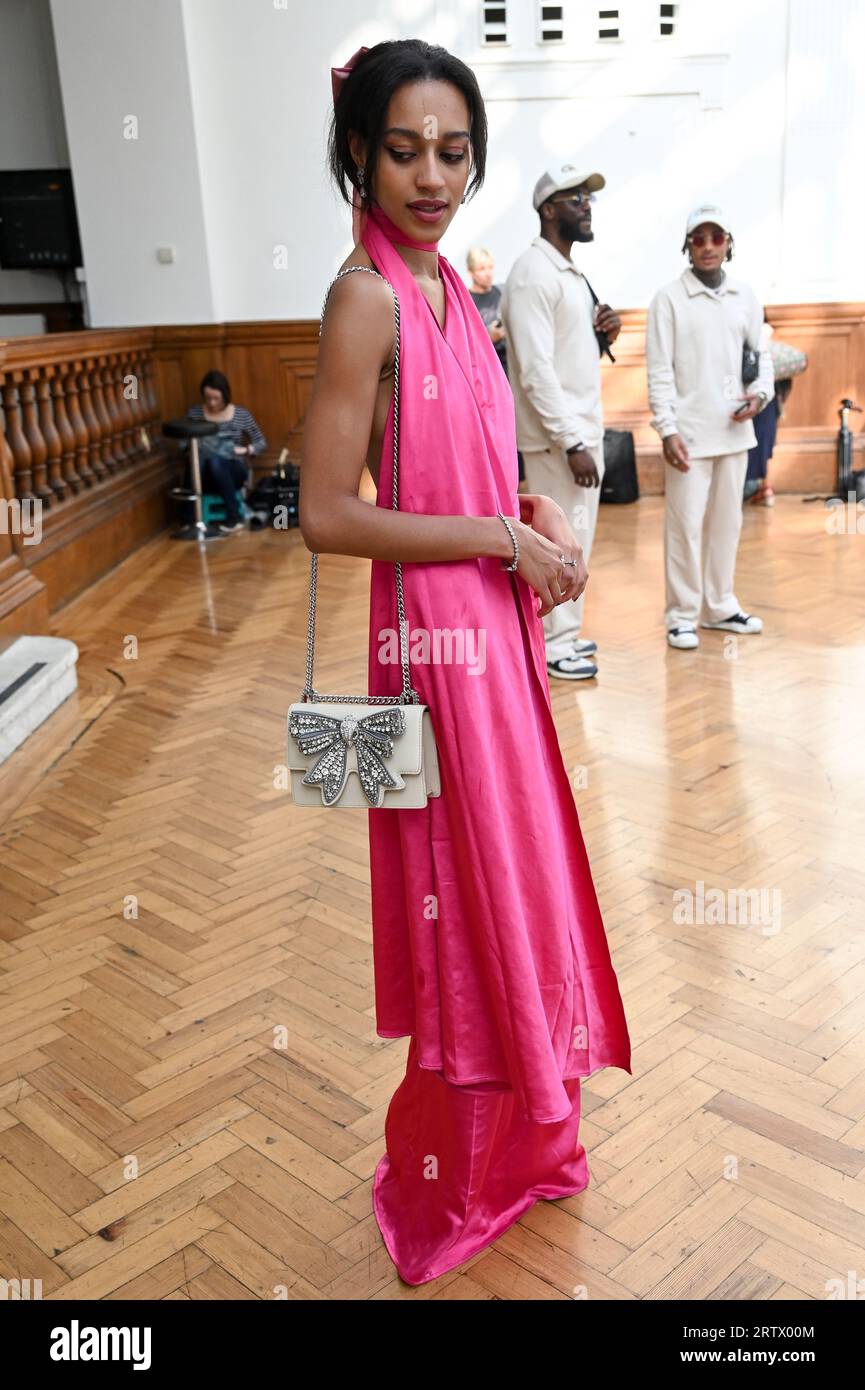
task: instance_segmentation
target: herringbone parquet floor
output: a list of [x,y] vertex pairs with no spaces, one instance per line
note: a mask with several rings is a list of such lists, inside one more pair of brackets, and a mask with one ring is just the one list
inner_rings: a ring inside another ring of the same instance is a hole
[[[582,1086],[582,1131],[592,1182],[580,1196],[534,1206],[495,1246],[440,1280],[415,1289],[401,1284],[381,1242],[369,1201],[388,1100],[402,1076],[407,1041],[378,1039],[374,1027],[365,812],[296,811],[279,781],[287,706],[299,693],[304,657],[308,555],[297,532],[243,534],[206,549],[159,537],[55,617],[51,630],[78,642],[80,691],[0,771],[0,1276],[40,1278],[45,1299],[143,1299],[820,1299],[865,1267],[865,893],[862,696],[865,685],[865,536],[827,534],[823,506],[781,496],[773,512],[746,510],[738,597],[766,620],[763,636],[736,640],[705,632],[699,652],[669,652],[662,638],[661,499],[602,511],[589,588],[587,632],[601,643],[599,681],[553,687],[555,713],[598,886],[634,1046],[634,1074],[603,1070]],[[317,685],[324,690],[365,689],[367,561],[327,556],[321,561]]]

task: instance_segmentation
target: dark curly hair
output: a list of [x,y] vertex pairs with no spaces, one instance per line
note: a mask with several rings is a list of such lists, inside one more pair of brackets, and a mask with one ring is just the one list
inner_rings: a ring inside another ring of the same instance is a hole
[[428,80],[450,82],[462,93],[468,106],[472,161],[472,175],[466,189],[466,198],[478,191],[484,182],[488,131],[485,108],[476,77],[470,67],[442,47],[414,39],[380,42],[359,58],[342,85],[330,121],[327,144],[327,167],[344,200],[351,204],[353,188],[357,188],[357,167],[349,146],[349,132],[356,132],[366,144],[366,158],[361,206],[366,209],[374,193],[373,180],[390,98],[401,84]]

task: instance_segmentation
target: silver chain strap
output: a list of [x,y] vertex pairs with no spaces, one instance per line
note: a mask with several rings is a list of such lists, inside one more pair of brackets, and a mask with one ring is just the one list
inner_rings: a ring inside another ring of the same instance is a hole
[[[313,683],[314,642],[316,607],[318,554],[313,553],[311,561],[305,685],[300,698],[305,702],[320,701],[394,704],[395,696],[324,695],[316,692]],[[398,698],[398,703],[419,703],[419,695],[411,685],[401,563],[395,562],[395,567],[400,649],[404,688]],[[394,296],[395,340],[394,373],[393,450],[393,509],[398,510],[399,396],[399,303],[393,287],[389,285]],[[367,271],[390,283],[377,271],[365,266],[351,266],[340,271],[327,288],[320,319],[320,337],[323,329],[323,319],[330,290],[339,278],[354,271]]]

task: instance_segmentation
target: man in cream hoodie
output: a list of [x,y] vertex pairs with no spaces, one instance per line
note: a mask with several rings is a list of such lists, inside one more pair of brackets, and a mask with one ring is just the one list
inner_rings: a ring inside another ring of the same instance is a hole
[[[701,205],[688,215],[683,250],[689,252],[690,264],[680,277],[657,292],[648,309],[646,347],[649,396],[653,425],[662,439],[665,461],[665,525],[664,534],[667,641],[675,648],[695,648],[699,642],[697,625],[741,633],[761,632],[762,619],[744,612],[733,591],[736,557],[742,521],[742,498],[749,450],[757,441],[751,420],[775,393],[771,353],[762,349],[763,309],[751,287],[726,275],[721,262],[732,259],[733,239],[727,216],[715,205]],[[758,353],[758,374],[750,387],[742,386],[742,358],[746,345]]]
[[[621,329],[620,317],[606,304],[596,304],[588,282],[571,258],[572,243],[593,241],[591,204],[606,181],[600,173],[587,173],[574,161],[545,172],[535,185],[532,202],[540,223],[539,233],[514,263],[507,278],[500,303],[501,318],[507,332],[511,383],[515,408],[517,446],[522,454],[526,481],[531,492],[549,496],[562,508],[586,558],[590,555],[604,470],[599,337],[611,344]],[[592,656],[598,645],[581,637],[584,593],[579,599],[556,606],[544,617],[547,669],[549,676],[571,680],[593,678],[598,671]]]

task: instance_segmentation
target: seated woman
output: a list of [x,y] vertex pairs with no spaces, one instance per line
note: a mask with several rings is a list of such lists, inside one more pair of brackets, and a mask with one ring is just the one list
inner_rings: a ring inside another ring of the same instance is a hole
[[[249,410],[232,402],[229,381],[219,370],[210,370],[203,377],[200,386],[201,402],[191,405],[186,412],[188,418],[218,422],[220,427],[217,434],[203,437],[199,442],[199,454],[202,477],[202,491],[218,493],[225,505],[225,521],[219,524],[219,531],[228,533],[243,529],[237,503],[236,492],[247,480],[250,471],[243,459],[265,449],[267,440]],[[248,440],[246,444],[239,442],[245,434]]]

